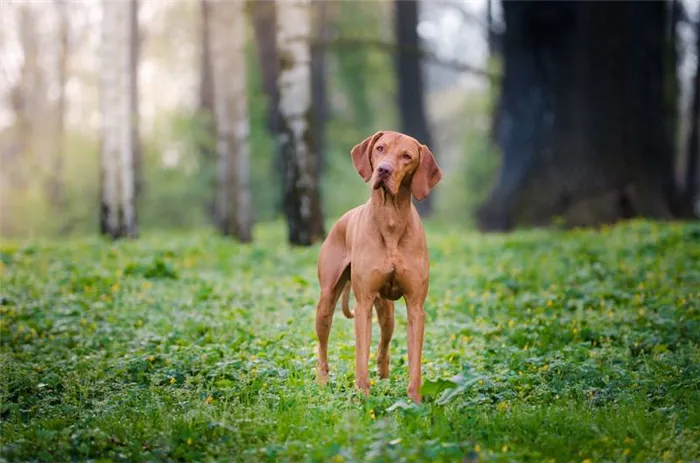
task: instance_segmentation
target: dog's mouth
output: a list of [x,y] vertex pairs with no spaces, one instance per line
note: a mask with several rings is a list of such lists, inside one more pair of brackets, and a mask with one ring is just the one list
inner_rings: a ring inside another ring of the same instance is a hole
[[379,190],[380,188],[386,193],[393,195],[397,194],[393,187],[393,183],[390,177],[384,177],[378,176],[374,179],[373,186],[373,190]]

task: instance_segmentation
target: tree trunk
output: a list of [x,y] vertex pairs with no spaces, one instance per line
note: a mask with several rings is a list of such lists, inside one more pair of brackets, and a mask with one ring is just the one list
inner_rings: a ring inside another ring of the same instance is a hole
[[66,109],[65,89],[66,85],[69,48],[69,27],[66,6],[64,0],[55,0],[55,8],[58,21],[57,34],[58,54],[57,58],[58,96],[56,107],[56,141],[53,147],[52,171],[50,175],[49,190],[50,201],[52,205],[55,220],[58,225],[58,233],[63,234],[69,225],[65,221],[63,215],[63,194],[62,187],[63,165],[64,124]]
[[280,59],[278,80],[280,124],[280,147],[284,163],[284,197],[285,211],[288,227],[288,238],[291,244],[307,246],[323,239],[325,235],[317,170],[317,153],[312,141],[310,120],[312,102],[311,93],[310,46],[311,30],[311,0],[279,0],[277,4],[277,45]]
[[666,125],[674,154],[678,152],[678,136],[679,120],[678,101],[680,89],[680,84],[677,71],[679,63],[678,56],[677,26],[680,19],[681,10],[680,0],[671,0],[667,4],[667,10],[664,39],[664,68],[666,73],[665,97]]
[[490,57],[497,53],[497,43],[496,45],[497,35],[494,30],[493,11],[493,0],[487,0],[486,9],[486,15],[487,19],[486,22],[487,32],[486,30],[487,38],[487,43],[488,53],[489,57]]
[[[273,138],[279,137],[279,126],[281,117],[279,113],[279,96],[277,83],[278,69],[278,58],[276,30],[277,26],[276,0],[249,0],[255,36],[256,49],[262,77],[263,90],[267,96],[267,129]],[[275,145],[276,151],[270,166],[272,179],[279,180],[283,178],[284,161],[279,145]],[[284,201],[275,204],[275,209],[281,213],[284,208]]]
[[275,31],[277,26],[276,2],[272,0],[251,0],[250,3],[258,57],[261,68],[263,81],[263,87],[268,98],[267,125],[271,134],[276,135],[278,131],[279,119],[279,98],[277,82],[278,70],[278,62],[276,36]]
[[9,183],[18,188],[26,188],[30,179],[35,176],[33,172],[40,163],[37,142],[37,134],[42,130],[38,125],[39,119],[42,115],[43,104],[46,99],[46,89],[44,77],[39,62],[38,31],[36,14],[29,3],[17,4],[19,15],[19,40],[23,59],[20,71],[20,78],[10,94],[10,102],[15,118],[15,129],[14,142],[9,150],[15,155],[21,155],[24,161],[23,165],[29,166],[16,169],[14,175],[9,177]]
[[101,232],[114,238],[136,237],[138,232],[135,202],[136,179],[135,174],[135,158],[138,146],[133,125],[137,119],[133,93],[137,91],[134,86],[137,69],[133,69],[134,61],[131,56],[132,49],[131,44],[132,36],[137,33],[131,20],[132,10],[136,6],[134,2],[119,2],[103,0],[101,88],[102,142],[101,140],[102,167]]
[[[131,110],[131,115],[129,119],[131,130],[131,136],[133,149],[134,193],[134,208],[136,211],[140,195],[143,190],[143,157],[141,144],[140,140],[139,81],[138,71],[139,67],[141,35],[139,25],[139,0],[131,0],[130,10],[129,27],[130,32],[129,53],[129,60],[130,64],[129,75],[129,94]],[[138,235],[138,222],[134,221],[136,229],[135,234]]]
[[213,117],[214,111],[214,100],[211,55],[209,48],[211,29],[210,25],[211,21],[210,5],[208,0],[200,0],[200,64],[199,97],[199,110],[208,117]]
[[230,0],[211,4],[211,19],[210,52],[213,66],[214,102],[215,123],[217,134],[217,152],[218,156],[217,175],[217,222],[221,233],[226,236],[233,236],[242,242],[250,242],[252,238],[252,216],[250,186],[249,149],[249,128],[245,57],[246,33],[245,0]]
[[[418,2],[414,0],[395,0],[395,24],[397,45],[399,49],[396,54],[395,66],[398,83],[398,102],[401,131],[415,138],[422,143],[435,150],[429,128],[425,109],[424,96],[424,88],[420,57],[415,51],[420,48],[417,31],[418,21]],[[416,202],[416,206],[422,217],[432,214],[432,195],[421,202]]]
[[[214,119],[214,87],[212,73],[212,59],[210,51],[211,29],[211,23],[210,0],[200,0],[200,53],[199,106],[198,120],[205,135],[202,142],[198,145],[201,162],[209,168],[216,160],[216,147],[208,141],[216,139],[216,129]],[[208,217],[216,224],[217,220],[217,182],[214,177],[209,185],[212,196],[206,202],[204,206]]]
[[684,192],[684,201],[689,212],[689,216],[698,216],[700,213],[695,205],[700,182],[699,178],[700,174],[700,72],[700,20],[696,26],[696,66],[695,75],[693,81],[693,97],[689,120],[690,124],[686,149],[687,151]]
[[[314,46],[311,50],[311,68],[313,137],[317,153],[317,172],[322,172],[324,165],[324,161],[327,156],[326,129],[326,122],[328,115],[328,105],[326,59],[326,46]],[[328,0],[312,0],[314,39],[320,41],[327,41],[329,34]]]
[[481,228],[488,230],[508,230],[517,225],[546,225],[559,216],[570,226],[596,225],[634,216],[671,218],[670,204],[674,195],[673,152],[668,129],[665,96],[669,73],[664,68],[664,41],[667,10],[664,2],[556,2],[506,1],[503,8],[507,29],[504,38],[504,73],[498,143],[503,152],[503,163],[494,189],[478,215]]

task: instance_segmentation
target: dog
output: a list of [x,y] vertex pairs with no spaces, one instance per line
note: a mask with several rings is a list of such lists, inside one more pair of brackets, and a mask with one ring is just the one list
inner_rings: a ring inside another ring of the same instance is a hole
[[[318,261],[318,278],[321,290],[316,312],[315,326],[318,342],[316,381],[320,384],[326,384],[328,377],[327,347],[335,307],[342,294],[342,309],[345,316],[354,320],[356,346],[355,385],[365,396],[369,395],[370,386],[368,372],[372,306],[376,311],[381,331],[377,359],[377,370],[380,378],[387,378],[389,374],[389,348],[394,329],[394,301],[403,297],[407,306],[409,383],[407,390],[408,398],[420,404],[421,364],[425,316],[424,304],[429,288],[429,259],[426,237],[420,217],[411,198],[422,202],[442,179],[442,173],[430,149],[412,137],[395,131],[379,131],[352,148],[351,154],[353,165],[365,183],[370,182],[373,190],[367,202],[347,212],[335,223],[321,246]],[[357,303],[353,314],[348,307],[351,288]]]

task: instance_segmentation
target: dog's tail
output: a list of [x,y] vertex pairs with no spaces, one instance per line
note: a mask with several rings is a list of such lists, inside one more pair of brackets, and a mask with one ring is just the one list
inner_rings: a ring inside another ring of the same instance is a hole
[[341,305],[343,313],[346,318],[350,319],[354,318],[354,313],[350,310],[349,305],[351,283],[348,281],[345,285],[342,295],[341,300]]

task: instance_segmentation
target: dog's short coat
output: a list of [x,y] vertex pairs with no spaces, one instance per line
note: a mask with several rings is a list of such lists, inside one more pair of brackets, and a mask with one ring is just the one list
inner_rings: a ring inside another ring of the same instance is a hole
[[[420,402],[421,364],[425,314],[424,305],[429,285],[429,258],[423,225],[411,197],[423,201],[442,178],[442,173],[430,149],[410,136],[392,131],[380,131],[354,147],[351,153],[353,164],[365,182],[371,182],[372,188],[370,199],[366,203],[347,212],[335,223],[321,247],[318,263],[318,275],[321,291],[316,313],[316,331],[319,343],[316,375],[318,383],[325,384],[328,377],[327,347],[335,306],[342,293],[342,309],[347,318],[354,318],[356,345],[355,384],[365,395],[369,394],[368,366],[372,307],[376,309],[381,331],[377,360],[378,375],[387,379],[389,372],[389,346],[394,328],[394,302],[403,296],[407,307],[408,329],[408,356],[409,374],[408,395],[414,402]],[[349,309],[349,294],[351,288],[357,301],[354,315]]]

